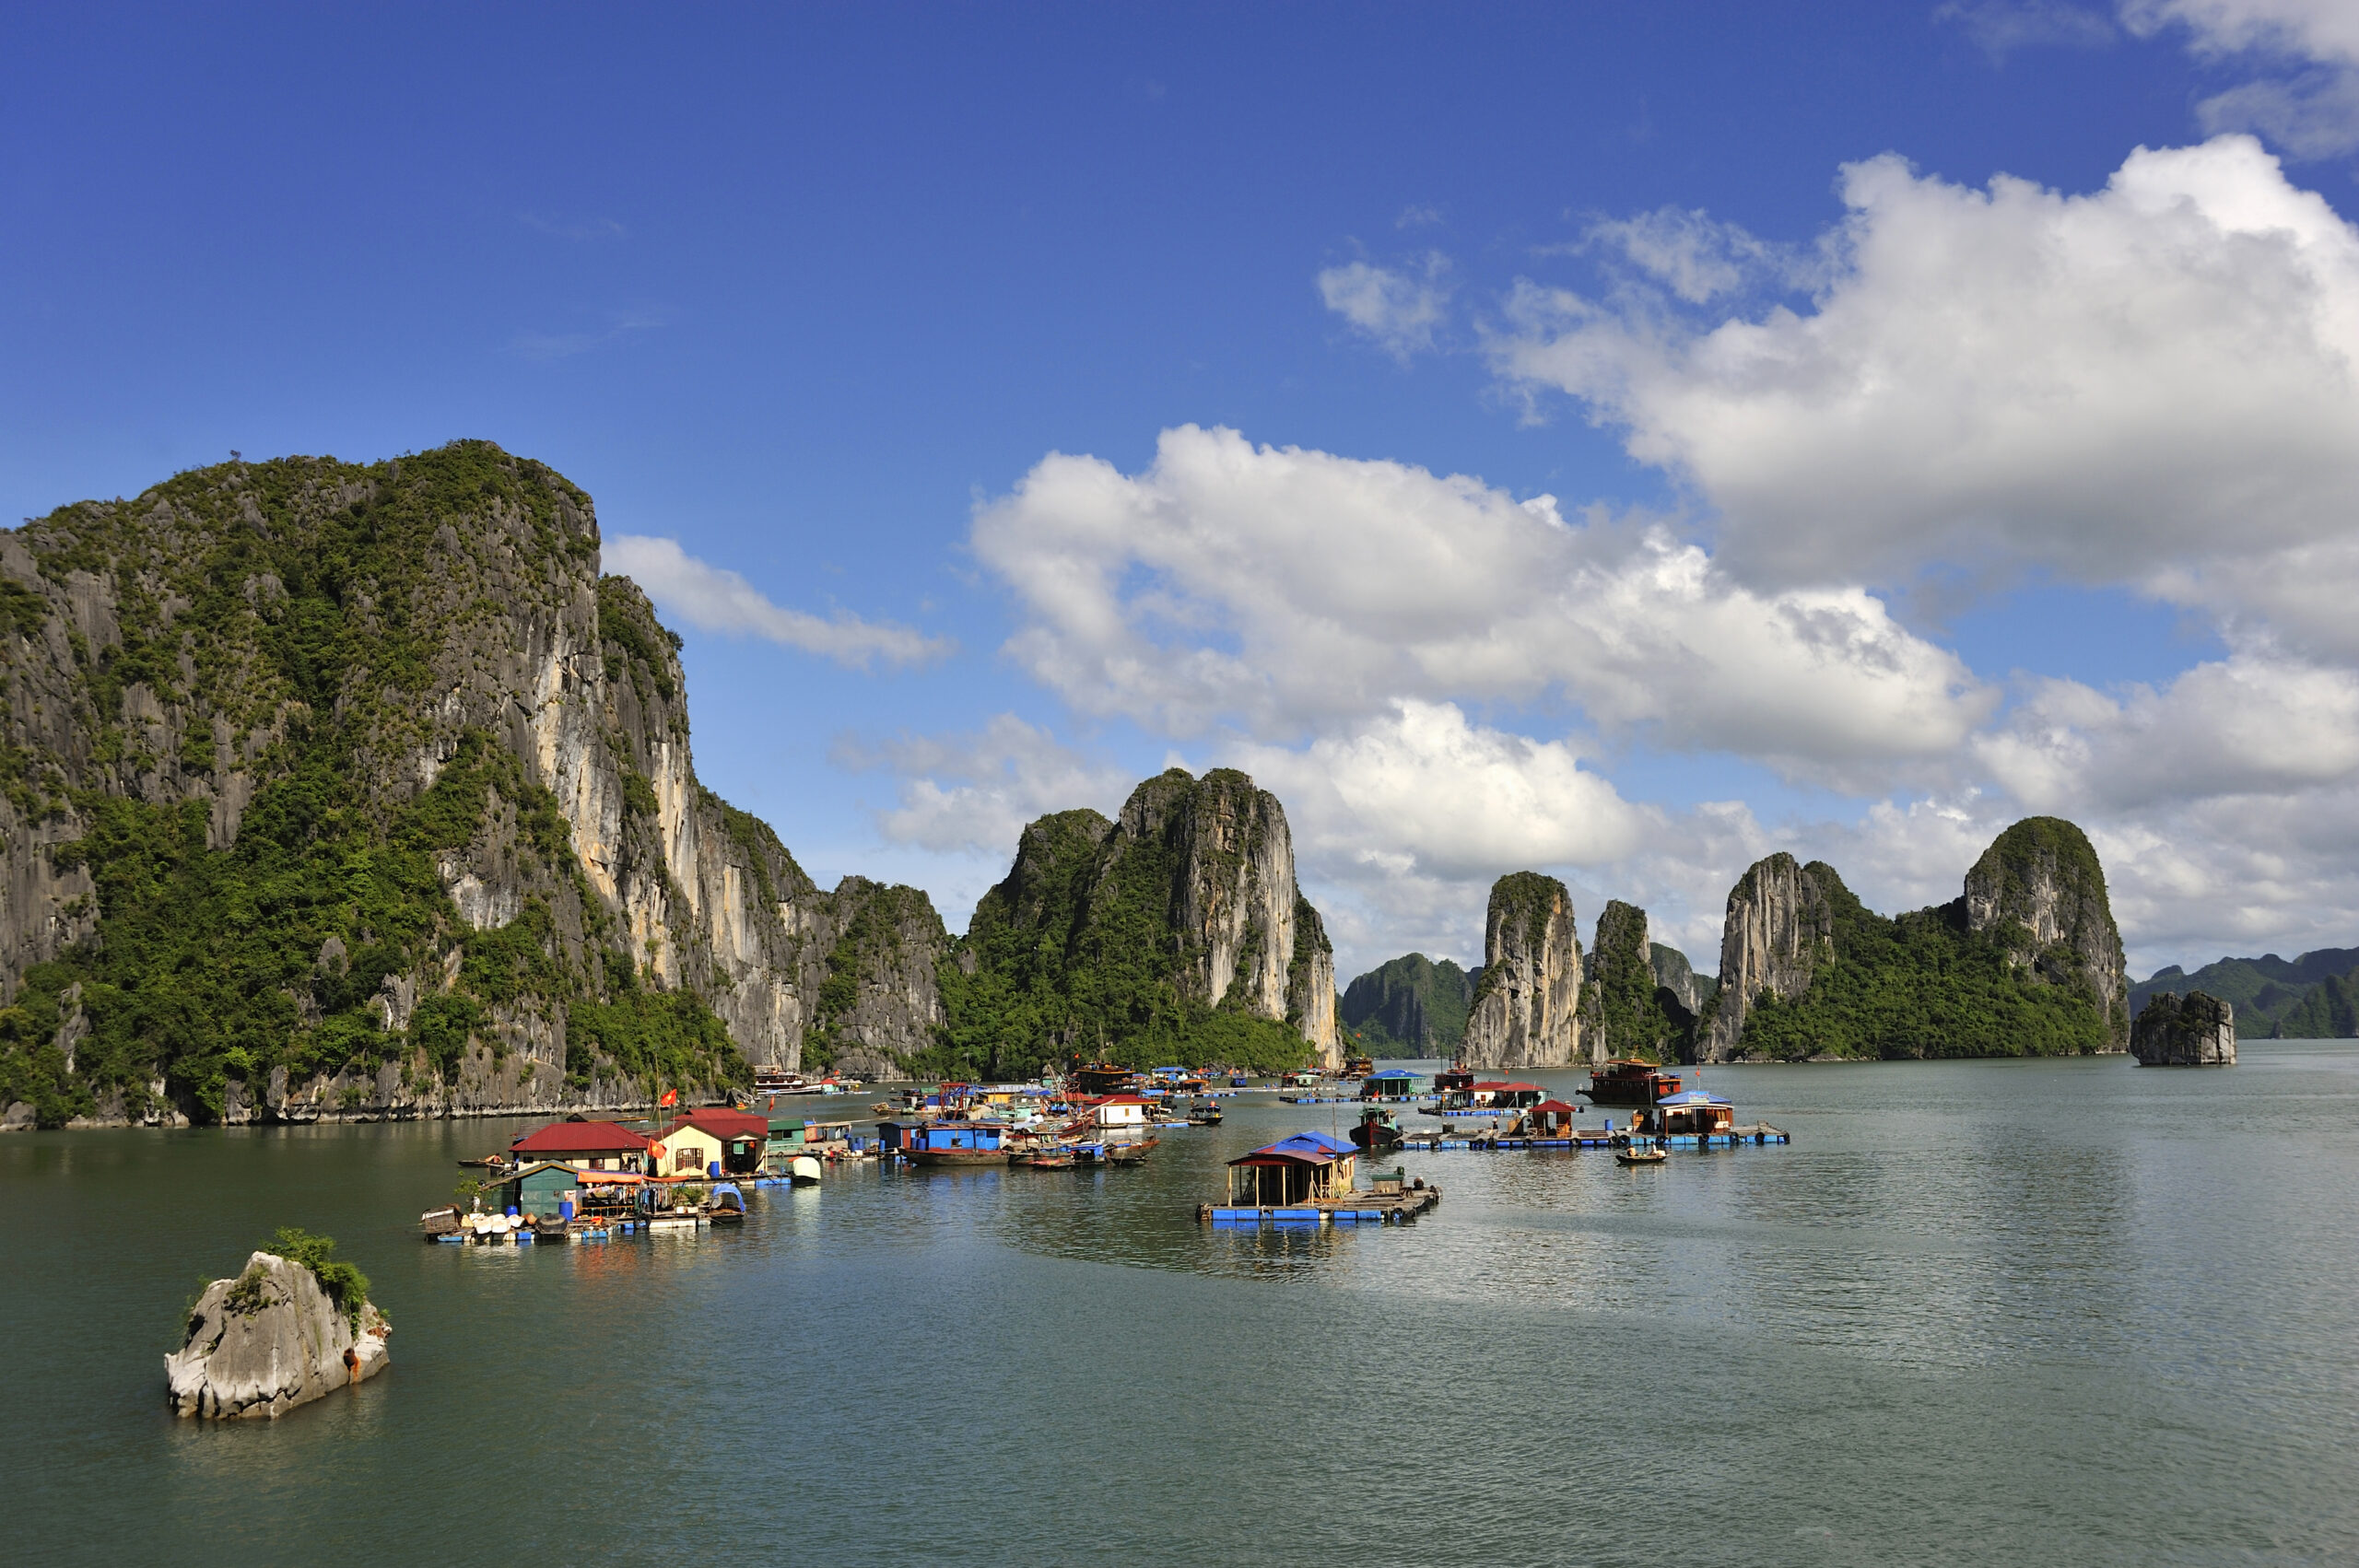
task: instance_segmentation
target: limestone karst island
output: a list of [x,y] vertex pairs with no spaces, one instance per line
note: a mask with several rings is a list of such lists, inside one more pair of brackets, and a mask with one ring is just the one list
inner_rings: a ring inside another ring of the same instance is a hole
[[2359,1563],[2359,636],[2358,0],[1924,0],[1913,6],[175,6],[14,7],[0,64],[0,1457],[7,1562],[297,1568],[637,1562],[1276,1564],[2247,1565]]

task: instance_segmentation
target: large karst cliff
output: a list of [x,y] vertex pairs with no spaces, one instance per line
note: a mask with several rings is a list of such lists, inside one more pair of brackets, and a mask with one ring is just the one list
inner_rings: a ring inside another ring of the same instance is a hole
[[1086,809],[1046,815],[1027,826],[1008,876],[980,899],[955,965],[948,969],[951,1048],[975,1071],[1003,1074],[1033,1071],[1075,1054],[1118,1059],[1277,1065],[1282,1059],[1340,1062],[1332,952],[1319,915],[1297,888],[1290,832],[1279,801],[1238,771],[1217,768],[1198,778],[1176,768],[1138,784],[1115,821]]
[[1706,1059],[2033,1055],[2121,1051],[2128,1045],[2129,1017],[2119,942],[2097,856],[2078,826],[2056,818],[2030,818],[2007,828],[1968,872],[1962,895],[1949,904],[1887,919],[1866,909],[1830,866],[1774,854],[1749,869],[1729,895],[1718,993],[1707,1006]]
[[1567,1066],[1579,1059],[1581,1039],[1579,1014],[1583,967],[1572,900],[1563,882],[1527,871],[1502,877],[1493,886],[1486,917],[1485,964],[1476,983],[1459,1060],[1470,1067],[1504,1069]]
[[467,441],[368,466],[303,457],[194,470],[126,501],[78,503],[0,536],[0,1095],[13,1121],[303,1118],[636,1106],[666,1086],[702,1094],[805,1050],[874,1071],[930,1041],[941,1017],[933,966],[947,940],[923,895],[855,880],[818,890],[769,828],[698,784],[677,645],[633,583],[600,575],[598,529],[589,497],[547,467]]

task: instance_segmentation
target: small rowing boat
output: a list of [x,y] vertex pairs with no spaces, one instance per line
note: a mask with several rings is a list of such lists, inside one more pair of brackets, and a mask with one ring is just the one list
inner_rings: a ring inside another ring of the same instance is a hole
[[1668,1157],[1666,1150],[1654,1147],[1639,1146],[1620,1148],[1614,1153],[1617,1163],[1625,1165],[1649,1165],[1664,1163]]

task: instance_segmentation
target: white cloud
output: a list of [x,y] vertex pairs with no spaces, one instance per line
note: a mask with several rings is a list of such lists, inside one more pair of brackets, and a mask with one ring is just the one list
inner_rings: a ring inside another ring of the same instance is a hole
[[2098,47],[2113,41],[2117,34],[2104,14],[2060,0],[1947,0],[1933,10],[1934,20],[1958,26],[1996,62],[2019,49],[2036,46]]
[[1939,564],[2005,568],[2031,562],[2085,582],[2116,582],[2343,537],[2359,476],[2359,236],[2318,194],[2294,188],[2255,141],[2230,135],[2193,148],[2135,152],[2100,193],[2071,197],[2003,176],[1981,192],[1919,175],[1891,155],[1846,168],[1841,191],[1851,216],[1832,239],[1840,264],[1807,312],[1783,309],[1687,328],[1524,283],[1492,348],[1497,369],[1516,385],[1561,387],[1623,430],[1631,454],[1684,478],[1717,512],[1720,565],[1755,580],[1854,582]]
[[2175,25],[2184,27],[2195,53],[2209,59],[2291,67],[2278,75],[2259,77],[2204,100],[2198,108],[2207,130],[2255,130],[2268,135],[2298,158],[2319,158],[2359,148],[2359,8],[2345,0],[2122,0],[2123,24],[2149,37]]
[[1011,861],[1024,825],[1043,813],[1091,806],[1109,815],[1118,811],[1134,780],[1123,769],[1087,758],[1014,714],[1001,713],[978,732],[935,737],[910,736],[875,743],[842,737],[833,748],[832,761],[855,769],[887,768],[901,776],[898,806],[878,813],[878,826],[888,840],[945,853],[966,851],[998,856],[1003,868]]
[[824,656],[842,665],[865,669],[874,661],[904,665],[923,663],[946,655],[956,645],[891,623],[874,623],[845,612],[825,618],[776,604],[736,572],[712,566],[686,553],[675,539],[625,534],[605,536],[603,559],[605,569],[632,578],[661,607],[701,630],[734,637],[751,635],[790,648]]
[[1420,276],[1359,261],[1321,270],[1315,277],[1323,304],[1384,349],[1399,357],[1434,346],[1436,331],[1447,321],[1450,290],[1449,260],[1436,252],[1426,256]]
[[1815,277],[1816,270],[1804,258],[1758,239],[1739,226],[1715,220],[1703,211],[1666,207],[1628,218],[1593,222],[1587,230],[1586,244],[1612,249],[1687,303],[1698,305],[1766,284],[1780,287],[1802,287]]
[[1096,458],[1052,455],[975,517],[973,548],[1017,593],[1022,621],[1007,653],[1082,712],[1121,716],[1182,739],[1231,724],[1266,741],[1346,731],[1415,701],[1571,702],[1615,731],[1639,729],[1672,746],[1728,749],[1811,776],[1949,752],[1989,710],[1991,699],[1954,657],[1907,633],[1872,595],[1847,587],[1759,594],[1729,580],[1698,548],[1594,517],[1569,525],[1550,496],[1520,502],[1472,478],[1302,450],[1257,447],[1234,431],[1185,427],[1163,432],[1153,464],[1133,477]]

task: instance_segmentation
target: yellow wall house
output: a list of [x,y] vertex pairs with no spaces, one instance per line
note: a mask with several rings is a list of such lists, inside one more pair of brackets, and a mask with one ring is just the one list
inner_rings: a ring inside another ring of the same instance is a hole
[[[696,1110],[675,1119],[654,1135],[663,1151],[658,1174],[668,1176],[687,1174],[704,1176],[717,1164],[727,1173],[757,1169],[769,1129],[765,1117],[716,1108]],[[731,1147],[733,1141],[739,1147],[733,1157]]]

